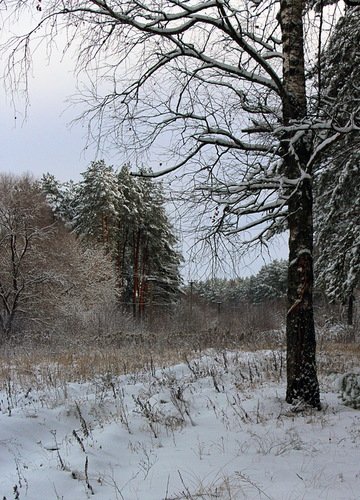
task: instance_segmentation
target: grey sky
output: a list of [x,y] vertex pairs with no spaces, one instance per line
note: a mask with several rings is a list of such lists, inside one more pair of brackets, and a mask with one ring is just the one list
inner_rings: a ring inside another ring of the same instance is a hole
[[95,156],[95,149],[84,151],[86,140],[86,128],[78,124],[70,127],[69,124],[79,113],[65,101],[76,91],[76,81],[71,72],[68,64],[53,61],[50,65],[36,60],[35,67],[29,81],[29,106],[26,112],[25,99],[20,96],[17,99],[15,111],[11,99],[10,91],[6,93],[3,85],[0,92],[1,108],[0,130],[3,146],[0,151],[0,170],[19,174],[28,171],[39,177],[43,173],[49,171],[61,180],[78,179],[80,174]]

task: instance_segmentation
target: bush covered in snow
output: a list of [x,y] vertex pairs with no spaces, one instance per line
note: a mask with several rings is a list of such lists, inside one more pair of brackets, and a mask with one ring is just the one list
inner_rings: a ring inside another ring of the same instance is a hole
[[347,373],[341,378],[340,383],[340,389],[341,397],[345,405],[356,409],[360,409],[360,373]]

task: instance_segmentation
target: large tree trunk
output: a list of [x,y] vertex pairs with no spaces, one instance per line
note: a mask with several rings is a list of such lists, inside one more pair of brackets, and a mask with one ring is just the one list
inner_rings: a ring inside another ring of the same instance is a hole
[[287,336],[287,389],[286,400],[290,403],[297,399],[302,400],[316,407],[320,406],[319,386],[316,371],[316,346],[313,310],[313,261],[312,252],[313,248],[312,235],[313,228],[312,221],[312,209],[311,180],[305,180],[297,195],[290,201],[289,206],[291,214],[289,218],[289,256],[288,289]]
[[[319,386],[316,371],[316,346],[313,310],[313,225],[312,182],[310,175],[299,182],[296,192],[291,194],[289,202],[289,215],[288,219],[289,237],[288,307],[287,318],[287,386],[286,401],[290,403],[301,400],[315,407],[320,407]],[[306,103],[303,36],[303,14],[304,0],[281,0],[280,17],[283,41],[283,77],[286,95],[283,100],[283,119],[285,125],[306,118]],[[298,179],[311,154],[311,142],[309,137],[304,137],[293,144],[293,148],[288,147],[294,135],[289,133],[283,137],[282,144],[284,163],[284,171],[287,178]]]

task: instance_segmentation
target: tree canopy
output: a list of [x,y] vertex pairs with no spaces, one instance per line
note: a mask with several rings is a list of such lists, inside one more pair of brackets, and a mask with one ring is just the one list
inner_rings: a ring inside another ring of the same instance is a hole
[[63,320],[69,316],[69,306],[78,302],[82,306],[77,310],[83,314],[95,307],[104,300],[109,301],[116,287],[115,276],[112,264],[98,248],[90,249],[84,248],[60,221],[56,221],[37,182],[28,176],[17,177],[1,174],[0,179],[0,343],[9,340],[21,340],[27,335],[41,332],[44,338],[45,332],[57,330],[55,324],[59,317]]

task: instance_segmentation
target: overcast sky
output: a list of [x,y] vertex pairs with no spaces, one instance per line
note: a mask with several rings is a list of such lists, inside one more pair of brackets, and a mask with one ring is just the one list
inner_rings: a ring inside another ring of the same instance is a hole
[[29,105],[27,111],[24,98],[18,96],[15,111],[10,92],[6,92],[3,85],[0,91],[1,107],[0,130],[3,146],[0,150],[0,167],[1,171],[17,173],[30,172],[39,177],[45,172],[49,171],[62,181],[72,178],[77,180],[90,162],[95,158],[96,152],[94,148],[84,149],[86,145],[86,127],[79,124],[69,126],[70,122],[75,119],[81,110],[70,107],[67,99],[76,92],[76,80],[72,73],[69,61],[64,62],[54,61],[49,65],[44,58],[41,62],[37,57],[35,66],[29,81]]

